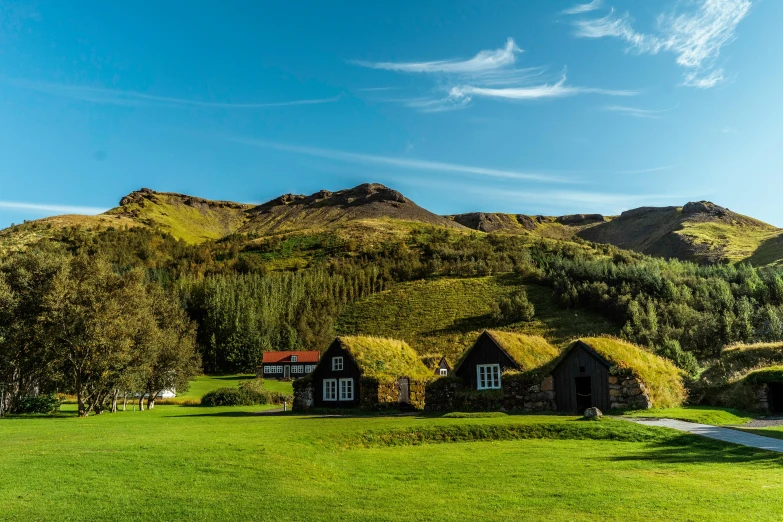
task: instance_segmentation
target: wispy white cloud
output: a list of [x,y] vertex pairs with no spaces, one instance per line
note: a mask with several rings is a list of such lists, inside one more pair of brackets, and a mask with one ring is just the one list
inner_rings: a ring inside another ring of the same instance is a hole
[[450,163],[401,157],[396,157],[358,153],[339,150],[296,145],[264,140],[231,136],[223,136],[226,140],[247,145],[277,150],[349,163],[373,164],[389,166],[420,171],[430,171],[474,175],[486,177],[516,180],[527,180],[552,183],[566,183],[570,180],[554,175],[543,173],[491,168],[479,166]]
[[38,214],[56,213],[59,214],[81,214],[94,215],[102,213],[109,209],[97,207],[64,205],[58,204],[47,204],[23,202],[4,201],[0,201],[0,209],[23,211]]
[[633,96],[639,93],[634,91],[612,90],[569,86],[565,85],[566,78],[564,75],[558,82],[550,84],[544,84],[526,87],[504,88],[484,88],[465,85],[452,88],[450,92],[450,97],[457,99],[474,96],[515,100],[529,100],[545,98],[554,98],[570,96],[586,93],[593,93],[614,96]]
[[655,110],[645,109],[635,107],[619,105],[610,105],[602,108],[603,111],[616,112],[639,118],[657,119],[661,119],[663,114],[672,110],[672,109]]
[[522,52],[512,38],[508,38],[506,45],[502,49],[481,51],[472,58],[464,60],[455,59],[418,62],[377,62],[353,61],[353,63],[366,67],[400,72],[417,73],[437,73],[468,74],[479,73],[499,69],[514,64],[517,54]]
[[582,4],[577,4],[561,12],[567,15],[574,15],[581,14],[599,9],[603,6],[603,0],[593,0],[588,3]]
[[710,88],[724,81],[723,70],[715,65],[723,47],[735,39],[737,26],[749,13],[752,5],[750,0],[688,0],[679,2],[674,10],[659,15],[657,19],[657,31],[653,34],[645,34],[634,29],[633,20],[628,13],[618,15],[612,10],[607,16],[591,19],[581,19],[574,22],[577,36],[587,38],[615,37],[629,44],[629,49],[639,53],[656,54],[663,51],[675,53],[677,64],[686,69],[682,85],[700,88]]
[[439,95],[430,93],[403,99],[390,99],[382,101],[395,101],[423,112],[443,112],[464,108],[470,105],[473,98],[481,97],[508,100],[531,100],[562,97],[588,93],[629,96],[636,92],[566,85],[565,74],[558,79],[547,76],[545,67],[519,68],[515,66],[516,55],[522,52],[511,37],[504,48],[490,51],[482,51],[472,58],[465,60],[443,60],[420,62],[353,62],[358,65],[402,73],[427,73],[439,77],[438,90],[443,92]]
[[221,109],[257,109],[338,102],[340,96],[321,99],[308,99],[258,103],[236,103],[210,102],[171,97],[152,95],[140,92],[81,86],[19,80],[9,80],[5,83],[21,88],[91,103],[137,107],[147,106],[164,107],[195,107]]

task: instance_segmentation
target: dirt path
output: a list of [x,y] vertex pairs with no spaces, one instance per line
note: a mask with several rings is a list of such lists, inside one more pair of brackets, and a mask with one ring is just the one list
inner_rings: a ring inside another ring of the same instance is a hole
[[783,453],[783,440],[761,436],[732,429],[688,422],[670,419],[640,419],[626,418],[628,421],[650,426],[656,426],[669,428],[735,444],[776,452]]

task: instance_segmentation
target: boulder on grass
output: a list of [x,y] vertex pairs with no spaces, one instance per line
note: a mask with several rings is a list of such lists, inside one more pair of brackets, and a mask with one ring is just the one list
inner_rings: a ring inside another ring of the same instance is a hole
[[603,417],[601,410],[595,407],[590,408],[586,409],[583,415],[584,419],[589,420],[595,420],[599,419]]

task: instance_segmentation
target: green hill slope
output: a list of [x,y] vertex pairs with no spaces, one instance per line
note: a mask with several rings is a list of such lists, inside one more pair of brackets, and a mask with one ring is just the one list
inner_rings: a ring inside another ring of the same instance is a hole
[[446,216],[453,221],[473,230],[490,233],[526,234],[557,239],[568,239],[574,237],[579,231],[605,222],[605,218],[598,214],[580,214],[556,217],[546,216],[532,216],[521,214],[491,213],[476,212],[471,213]]
[[593,242],[606,243],[654,256],[701,262],[736,262],[749,260],[766,264],[783,259],[783,245],[778,239],[783,231],[766,223],[741,215],[709,202],[691,202],[682,207],[644,207],[624,212],[618,217],[606,223],[580,231],[577,236]]
[[[490,315],[491,306],[499,297],[507,295],[519,287],[518,281],[512,275],[474,278],[443,278],[398,284],[391,289],[350,304],[338,319],[337,329],[340,334],[360,334],[391,337],[406,340],[419,354],[443,354],[453,360],[472,343],[483,329],[498,327]],[[543,336],[555,344],[563,345],[577,336],[617,333],[619,329],[600,316],[583,310],[575,312],[561,309],[554,302],[549,288],[536,285],[525,285],[529,300],[536,306],[535,318],[532,322],[505,325],[509,330]]]
[[156,192],[149,189],[142,189],[122,198],[120,206],[107,212],[106,215],[124,217],[139,223],[166,231],[175,237],[190,243],[199,243],[206,240],[222,238],[239,230],[248,221],[248,211],[254,206],[226,201],[213,201],[181,194]]

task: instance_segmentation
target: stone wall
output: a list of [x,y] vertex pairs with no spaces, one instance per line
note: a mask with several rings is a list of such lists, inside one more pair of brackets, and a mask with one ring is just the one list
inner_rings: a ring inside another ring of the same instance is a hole
[[646,386],[636,376],[632,375],[610,375],[609,380],[610,409],[650,409],[652,405]]
[[465,389],[462,381],[456,377],[444,377],[431,382],[426,389],[425,411],[484,410],[547,411],[556,411],[554,388],[554,381],[550,375],[542,379],[525,374],[507,373],[502,376],[500,390],[490,390],[478,391]]
[[[399,405],[399,386],[398,381],[386,382],[379,382],[373,379],[367,379],[363,378],[361,381],[361,391],[360,402],[362,408],[369,409],[397,408]],[[425,403],[425,392],[426,382],[410,380],[409,385],[410,406],[416,409],[424,409]]]

